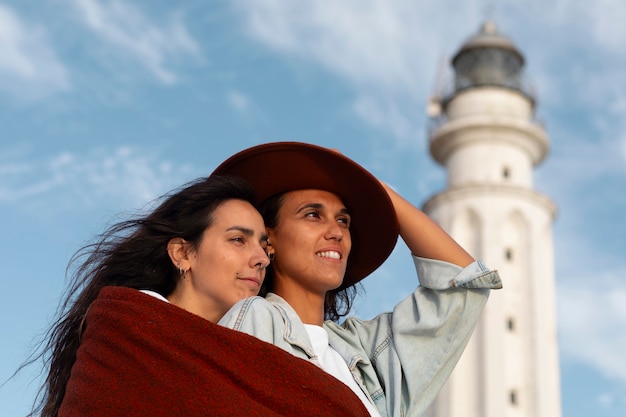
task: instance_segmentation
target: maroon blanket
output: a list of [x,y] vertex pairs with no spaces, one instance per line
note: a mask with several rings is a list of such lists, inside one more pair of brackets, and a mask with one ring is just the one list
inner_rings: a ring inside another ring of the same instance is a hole
[[132,289],[117,287],[108,287],[103,289],[88,313],[85,332],[58,417],[111,416],[190,416],[367,416],[367,410],[347,386],[315,366],[256,338],[214,324],[174,306]]

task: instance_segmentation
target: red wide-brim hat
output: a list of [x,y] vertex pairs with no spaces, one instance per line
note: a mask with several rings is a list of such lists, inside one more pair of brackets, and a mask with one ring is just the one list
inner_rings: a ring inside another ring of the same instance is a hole
[[351,227],[352,248],[348,260],[346,272],[341,288],[346,288],[355,284],[373,272],[386,260],[393,250],[398,238],[399,228],[395,210],[388,194],[379,181],[371,174],[357,163],[336,151],[315,145],[298,142],[274,142],[251,147],[236,154],[224,161],[211,175],[240,177],[251,183],[256,190],[260,203],[277,194],[295,190],[316,189],[332,192],[340,197],[351,215]]

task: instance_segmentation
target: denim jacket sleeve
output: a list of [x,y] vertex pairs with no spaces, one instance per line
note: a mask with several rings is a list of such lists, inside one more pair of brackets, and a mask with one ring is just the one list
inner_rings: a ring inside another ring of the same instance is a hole
[[343,351],[344,357],[359,377],[383,416],[421,416],[439,391],[451,373],[467,344],[488,297],[489,290],[502,287],[498,272],[487,269],[479,260],[464,269],[446,262],[413,257],[421,285],[412,294],[401,302],[389,313],[384,313],[369,321],[364,321],[357,318],[349,318],[341,325],[330,322],[325,323],[331,342],[337,350]]

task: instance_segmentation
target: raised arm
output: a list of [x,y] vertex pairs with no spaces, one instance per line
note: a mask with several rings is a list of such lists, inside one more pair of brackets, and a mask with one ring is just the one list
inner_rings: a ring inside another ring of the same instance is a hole
[[473,262],[474,258],[468,253],[451,237],[428,216],[401,196],[385,183],[381,181],[382,184],[387,191],[393,203],[397,215],[400,228],[400,235],[411,251],[412,254],[419,257],[440,260],[455,264],[461,267],[465,267]]

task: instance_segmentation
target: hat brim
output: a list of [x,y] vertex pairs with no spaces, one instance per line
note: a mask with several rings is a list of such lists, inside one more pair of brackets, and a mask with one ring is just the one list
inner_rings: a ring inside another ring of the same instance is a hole
[[274,142],[251,147],[234,155],[222,163],[211,175],[227,175],[243,178],[253,185],[261,203],[276,194],[303,189],[318,189],[332,192],[340,197],[351,215],[351,227],[352,248],[348,260],[346,272],[341,289],[355,284],[373,272],[388,258],[396,245],[399,229],[396,214],[389,196],[379,181],[365,169],[355,162],[338,152],[312,144],[297,142]]

